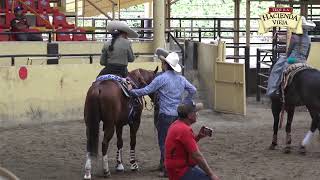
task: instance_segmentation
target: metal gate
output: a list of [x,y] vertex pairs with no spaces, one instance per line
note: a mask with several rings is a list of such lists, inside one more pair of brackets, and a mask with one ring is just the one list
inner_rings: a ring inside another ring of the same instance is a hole
[[245,72],[245,68],[244,64],[235,63],[221,62],[217,61],[215,67],[215,98],[214,107],[215,111],[228,113],[232,113],[237,114],[246,115],[246,99]]

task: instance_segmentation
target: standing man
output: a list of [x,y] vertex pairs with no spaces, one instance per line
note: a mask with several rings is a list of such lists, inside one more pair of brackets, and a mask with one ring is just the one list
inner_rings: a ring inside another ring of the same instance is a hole
[[179,58],[178,54],[174,52],[169,53],[165,58],[161,52],[165,51],[164,49],[158,50],[157,48],[156,53],[161,61],[161,65],[163,73],[158,76],[147,86],[141,89],[134,89],[129,92],[133,96],[142,96],[150,94],[157,92],[157,95],[159,99],[159,110],[158,121],[156,126],[158,133],[158,141],[161,155],[160,158],[160,162],[161,172],[160,176],[167,176],[164,166],[164,146],[165,140],[169,126],[176,120],[178,116],[177,109],[178,105],[182,102],[182,97],[184,92],[187,90],[188,94],[184,99],[192,99],[196,92],[196,88],[184,77],[178,74],[182,69],[178,62],[179,62]]
[[169,180],[219,180],[219,179],[212,170],[209,166],[206,160],[198,148],[197,141],[206,136],[212,135],[212,131],[206,134],[205,127],[202,128],[197,136],[194,135],[191,125],[196,122],[197,113],[203,106],[201,103],[195,104],[191,101],[188,101],[183,104],[179,105],[178,110],[179,119],[174,122],[170,127],[168,133],[165,143],[165,166],[168,172]]

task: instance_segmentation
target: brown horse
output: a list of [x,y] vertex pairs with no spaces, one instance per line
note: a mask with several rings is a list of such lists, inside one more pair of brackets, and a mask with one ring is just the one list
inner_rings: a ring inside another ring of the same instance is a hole
[[[87,144],[87,154],[85,168],[85,179],[91,179],[91,161],[92,157],[96,157],[98,154],[99,128],[100,121],[104,122],[103,123],[104,136],[102,144],[103,166],[103,172],[106,177],[110,176],[107,153],[109,142],[112,138],[115,130],[117,135],[117,162],[116,171],[125,171],[122,162],[122,149],[123,145],[122,134],[122,130],[124,125],[128,124],[128,117],[130,109],[129,106],[130,98],[126,97],[118,83],[111,80],[107,80],[105,81],[96,82],[88,89],[84,111],[84,117],[86,126]],[[131,170],[138,170],[138,165],[135,158],[136,134],[140,124],[143,106],[141,102],[135,109],[134,115],[132,123],[129,123],[130,129],[130,156]],[[137,69],[129,72],[127,79],[133,84],[133,88],[141,88],[151,83],[155,76],[158,70],[158,66],[154,71],[149,71],[142,69]]]

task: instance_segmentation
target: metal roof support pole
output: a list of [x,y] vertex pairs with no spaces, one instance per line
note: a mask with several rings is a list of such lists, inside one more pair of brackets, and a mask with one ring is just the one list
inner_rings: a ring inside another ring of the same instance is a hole
[[166,7],[166,20],[167,18],[166,23],[166,28],[170,29],[170,22],[171,12],[170,14],[171,10],[171,0],[167,0]]
[[109,0],[109,1],[112,5],[112,20],[116,19],[115,18],[115,6],[117,6],[117,5],[113,0]]
[[78,25],[78,0],[75,0],[75,24],[77,28]]
[[120,4],[120,0],[118,0],[118,5],[117,3],[118,7],[118,20],[120,20],[120,15],[121,13],[120,8],[121,10]]
[[[239,26],[240,10],[240,0],[234,0],[234,16],[236,19],[234,21],[234,40],[235,46],[238,46],[239,44]],[[234,54],[235,56],[239,56],[239,48],[234,48]],[[237,58],[236,61],[239,61]]]
[[98,6],[94,4],[96,3],[94,3],[89,0],[84,0],[86,1],[97,10],[102,14],[109,19],[113,19],[109,16],[107,16],[109,15],[104,12],[98,7],[96,7]]
[[165,46],[165,3],[166,5],[165,0],[157,0],[153,1],[153,44],[154,50],[159,47],[162,48],[166,47]]
[[246,0],[246,45],[249,49],[250,47],[250,0]]

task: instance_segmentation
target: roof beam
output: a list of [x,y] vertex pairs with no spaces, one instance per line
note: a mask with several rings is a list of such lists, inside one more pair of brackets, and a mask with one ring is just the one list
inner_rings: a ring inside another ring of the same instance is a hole
[[111,17],[104,12],[92,2],[90,0],[86,0],[89,4],[99,11],[99,12],[104,15],[109,19],[113,19]]

